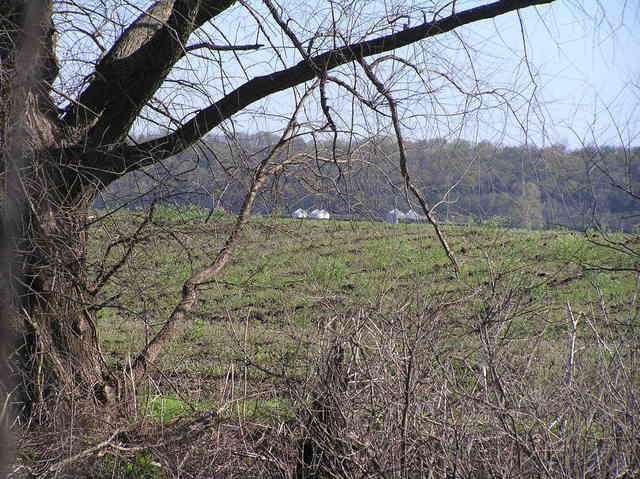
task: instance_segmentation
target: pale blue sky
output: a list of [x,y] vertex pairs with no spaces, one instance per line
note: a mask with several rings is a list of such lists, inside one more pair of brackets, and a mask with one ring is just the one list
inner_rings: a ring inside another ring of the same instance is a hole
[[[527,53],[538,77],[539,97],[548,112],[549,119],[545,126],[550,140],[567,143],[575,147],[581,138],[592,142],[594,133],[598,142],[640,144],[640,54],[640,6],[634,2],[617,0],[591,1],[580,2],[559,1],[547,7],[525,10],[521,14],[526,33]],[[516,46],[515,59],[523,52],[520,25],[513,21],[513,16],[503,16],[490,25],[481,25],[474,28],[505,32],[503,36],[505,43]]]
[[[578,147],[581,141],[611,144],[640,144],[640,3],[636,0],[557,0],[554,4],[521,10],[520,17],[525,32],[524,43],[518,14],[514,13],[466,26],[444,36],[433,38],[398,52],[405,56],[414,56],[423,68],[446,73],[469,90],[478,84],[482,90],[495,90],[505,97],[503,106],[499,97],[472,98],[462,95],[436,75],[426,81],[437,90],[433,95],[417,95],[426,88],[421,78],[399,75],[395,85],[403,114],[407,137],[420,138],[446,137],[520,144],[526,141],[539,146],[562,142],[571,147]],[[187,119],[194,110],[208,105],[252,77],[283,68],[270,49],[259,51],[214,54],[206,60],[191,56],[182,64],[185,69],[173,74],[173,78],[190,80],[197,90],[171,83],[159,93],[175,118]],[[353,5],[352,13],[339,20],[344,32],[364,31],[385,12],[407,11],[411,17],[411,27],[422,21],[422,10],[432,2],[415,0],[397,0],[350,0],[332,5]],[[209,41],[216,43],[267,43],[264,33],[257,33],[256,22],[241,6],[236,6],[189,42]],[[234,118],[239,131],[277,130],[283,126],[291,110],[293,92],[289,90],[257,103]],[[284,3],[284,18],[296,18],[290,25],[305,39],[314,34],[314,28],[331,19],[329,3],[312,0],[291,0]],[[361,114],[351,126],[350,99],[342,89],[328,90],[331,107],[344,118],[344,127],[365,132],[389,133],[389,120]],[[91,67],[83,60],[95,46],[85,38],[71,32],[63,44],[66,58],[79,58],[64,69],[60,84],[72,87]],[[261,22],[273,41],[285,47],[277,49],[290,66],[299,61],[299,56],[273,24],[260,0],[247,1],[263,18]],[[138,12],[123,4],[111,13],[120,16],[123,25]],[[308,120],[322,121],[317,101],[308,106]],[[157,133],[157,123],[139,123],[136,132]],[[487,2],[476,0],[458,0],[457,11]],[[173,128],[156,113],[148,110],[154,121]],[[107,46],[118,30],[110,33],[105,28],[103,37]],[[362,91],[374,97],[376,91],[362,83]],[[86,16],[78,15],[77,22],[86,21]],[[341,70],[347,79],[350,67]]]
[[[456,92],[443,90],[436,98],[423,98],[413,105],[409,99],[404,101],[407,137],[424,138],[442,136],[518,144],[527,141],[540,146],[561,142],[573,148],[580,146],[581,142],[607,144],[640,144],[640,60],[640,5],[620,0],[559,0],[551,5],[520,10],[520,15],[513,13],[460,28],[456,33],[469,48],[463,52],[453,35],[425,41],[425,65],[433,61],[427,57],[431,53],[446,57],[435,61],[436,68],[456,75],[455,64],[461,67],[459,77],[463,83],[469,79],[472,61],[474,73],[487,89],[498,88],[512,90],[510,114],[501,109],[494,112],[479,111],[464,118],[464,125],[459,117],[447,117],[446,110],[457,111],[463,98]],[[251,129],[269,129],[269,121],[258,118],[260,113],[278,111],[286,116],[289,91],[268,100],[256,110],[253,120],[239,123]],[[287,13],[293,17],[297,11],[315,8],[315,2],[302,0]],[[386,131],[383,126],[364,120],[358,124],[363,128]],[[329,94],[332,107],[338,110],[340,101],[339,93]],[[458,2],[458,10],[487,2],[471,1]],[[266,73],[270,68],[264,65],[253,67],[254,74]],[[367,8],[362,13],[373,17],[375,13]],[[416,110],[425,112],[424,117],[414,117]],[[417,2],[409,7],[419,10],[421,3]],[[231,36],[234,32],[231,22],[227,29]],[[525,32],[523,41],[520,19]]]

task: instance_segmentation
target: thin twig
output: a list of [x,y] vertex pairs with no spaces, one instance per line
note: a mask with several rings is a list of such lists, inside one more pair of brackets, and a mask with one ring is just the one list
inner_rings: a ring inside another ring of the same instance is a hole
[[48,469],[48,471],[54,473],[75,462],[86,457],[90,456],[99,451],[107,447],[111,446],[115,446],[114,441],[117,436],[123,432],[124,430],[118,429],[106,440],[75,455],[58,462],[52,465]]
[[384,96],[388,103],[396,136],[399,152],[399,158],[401,173],[404,179],[406,187],[411,191],[418,201],[427,219],[434,229],[438,238],[450,261],[454,269],[456,278],[459,278],[460,270],[456,258],[439,226],[438,222],[432,213],[425,200],[417,188],[411,181],[410,175],[407,168],[407,161],[401,128],[395,100],[384,84],[380,81],[367,63],[363,58],[359,58],[358,60],[368,78],[374,85],[380,94]]
[[234,45],[218,45],[206,42],[200,43],[188,46],[185,50],[188,52],[191,52],[200,49],[207,49],[213,51],[229,51],[252,50],[256,50],[261,48],[265,45],[261,44],[256,44]]
[[566,377],[566,381],[569,386],[572,384],[575,359],[575,349],[577,329],[580,317],[576,318],[569,302],[566,303],[570,329],[568,348],[568,353]]

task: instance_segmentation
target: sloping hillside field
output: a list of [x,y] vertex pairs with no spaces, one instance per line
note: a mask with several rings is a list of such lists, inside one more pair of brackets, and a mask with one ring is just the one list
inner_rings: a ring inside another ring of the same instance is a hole
[[[202,291],[197,308],[183,328],[180,337],[153,367],[134,414],[158,425],[213,411],[219,422],[216,430],[189,446],[199,452],[183,467],[208,467],[216,475],[214,455],[250,474],[280,475],[300,473],[310,456],[329,477],[338,466],[356,477],[402,471],[436,477],[480,477],[576,476],[580,472],[591,477],[630,477],[639,471],[638,365],[640,239],[637,235],[515,230],[486,227],[442,227],[461,267],[457,278],[431,227],[427,225],[261,218],[249,221],[231,265]],[[166,320],[177,302],[184,280],[213,259],[233,226],[233,219],[200,211],[161,208],[143,229],[144,215],[115,213],[92,227],[89,259],[96,277],[118,263],[134,242],[135,248],[101,293],[100,330],[106,360],[123,368]]]

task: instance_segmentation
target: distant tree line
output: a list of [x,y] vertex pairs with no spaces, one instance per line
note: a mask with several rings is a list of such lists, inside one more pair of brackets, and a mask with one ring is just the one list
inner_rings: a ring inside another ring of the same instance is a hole
[[[573,151],[559,144],[542,148],[531,146],[500,146],[487,142],[473,143],[463,140],[432,139],[406,142],[411,178],[421,189],[441,222],[463,224],[490,222],[504,226],[538,229],[563,227],[581,230],[592,227],[631,231],[640,224],[640,148],[588,146]],[[298,208],[323,208],[335,215],[359,219],[381,220],[387,211],[396,208],[406,211],[417,206],[409,201],[397,165],[397,148],[391,136],[348,141],[295,140],[278,155],[304,155],[304,159],[273,179],[256,204],[255,213],[288,215]],[[234,135],[233,142],[221,137],[209,137],[196,146],[151,168],[128,175],[110,186],[94,203],[95,208],[127,207],[131,209],[145,208],[153,201],[176,204],[195,204],[205,208],[222,208],[230,212],[238,212],[255,165],[273,148],[278,138],[268,132],[249,135]]]

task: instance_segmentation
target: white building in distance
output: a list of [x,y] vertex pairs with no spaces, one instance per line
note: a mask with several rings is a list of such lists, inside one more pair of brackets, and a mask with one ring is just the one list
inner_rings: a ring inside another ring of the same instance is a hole
[[406,218],[406,215],[401,211],[395,208],[394,209],[388,212],[385,216],[385,221],[389,223],[396,224],[400,223],[401,221],[402,220]]
[[309,218],[320,219],[329,219],[330,217],[330,213],[322,209],[315,209],[309,214]]
[[293,212],[292,215],[293,218],[306,218],[309,216],[306,210],[299,208]]

